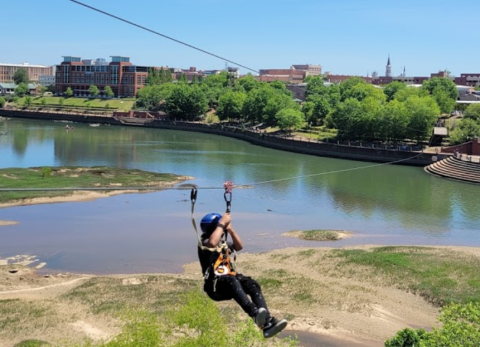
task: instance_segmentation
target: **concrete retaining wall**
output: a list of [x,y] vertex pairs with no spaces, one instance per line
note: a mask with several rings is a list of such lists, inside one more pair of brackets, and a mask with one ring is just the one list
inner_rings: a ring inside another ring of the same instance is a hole
[[[255,132],[243,130],[239,128],[216,125],[209,125],[201,123],[178,122],[163,120],[156,120],[151,123],[142,126],[166,129],[199,132],[219,135],[231,137],[247,141],[254,144],[270,148],[311,155],[326,157],[375,162],[420,166],[425,166],[431,164],[434,160],[435,154],[387,149],[373,148],[350,146],[314,141],[302,141],[263,134]],[[48,120],[63,120],[75,122],[90,123],[98,123],[116,125],[128,126],[111,117],[55,113],[48,113],[28,111],[10,110],[0,109],[0,116],[7,117]]]

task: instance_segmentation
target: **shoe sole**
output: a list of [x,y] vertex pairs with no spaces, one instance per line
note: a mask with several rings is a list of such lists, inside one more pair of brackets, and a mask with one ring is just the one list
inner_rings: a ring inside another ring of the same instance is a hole
[[271,328],[270,328],[268,332],[264,331],[263,334],[264,338],[269,338],[274,336],[283,330],[287,326],[288,322],[285,320],[281,320],[281,321]]
[[262,308],[263,309],[259,309],[259,311],[255,319],[255,323],[256,323],[258,327],[262,328],[265,326],[268,312],[267,311],[266,309]]

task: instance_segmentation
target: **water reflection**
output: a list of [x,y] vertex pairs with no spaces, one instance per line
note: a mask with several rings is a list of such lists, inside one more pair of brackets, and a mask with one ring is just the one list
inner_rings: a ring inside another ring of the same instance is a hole
[[[370,163],[316,157],[272,150],[225,137],[177,131],[108,126],[94,128],[76,123],[72,131],[66,131],[64,123],[10,119],[0,123],[0,130],[8,131],[8,135],[0,137],[0,167],[21,167],[57,165],[86,166],[102,165],[181,174],[195,177],[194,183],[202,187],[222,187],[223,181],[230,180],[237,184],[253,185],[253,189],[238,189],[234,191],[233,210],[235,223],[244,236],[247,251],[262,251],[277,247],[303,245],[314,246],[319,244],[279,237],[282,232],[294,229],[341,229],[354,231],[355,237],[327,245],[334,246],[363,243],[480,245],[480,236],[477,230],[480,220],[480,187],[441,179],[426,174],[422,168],[387,165],[355,170]],[[0,210],[0,219],[19,220],[21,224],[0,228],[0,257],[17,253],[41,254],[49,260],[49,266],[65,269],[116,272],[158,269],[158,263],[164,268],[179,269],[182,262],[195,260],[195,239],[189,218],[189,191],[167,191],[158,193],[123,196],[91,202],[10,208]],[[219,190],[200,190],[197,205],[197,217],[207,212],[224,210],[223,191]],[[340,170],[351,170],[334,174],[321,174]]]

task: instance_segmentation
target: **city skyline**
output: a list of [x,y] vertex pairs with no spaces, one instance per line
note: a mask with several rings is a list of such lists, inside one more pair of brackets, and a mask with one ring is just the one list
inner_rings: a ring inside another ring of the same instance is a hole
[[[448,70],[454,75],[479,72],[480,66],[476,61],[480,48],[472,43],[474,33],[470,31],[468,23],[475,23],[475,15],[480,12],[480,3],[454,3],[446,0],[417,2],[408,0],[388,5],[379,0],[371,0],[361,4],[353,0],[317,2],[313,0],[298,1],[288,0],[265,0],[260,3],[249,0],[238,2],[179,0],[174,3],[162,4],[139,0],[128,6],[112,0],[105,0],[100,3],[90,0],[80,0],[86,4],[255,70],[274,68],[288,68],[293,64],[319,64],[323,70],[337,74],[366,76],[376,71],[380,76],[384,75],[388,56],[390,56],[393,77],[402,74],[405,66],[407,76],[424,76],[442,70]],[[113,55],[128,56],[135,65],[185,67],[194,66],[201,70],[224,69],[225,61],[156,35],[67,0],[58,0],[45,3],[27,0],[23,2],[9,2],[2,5],[3,22],[9,31],[2,39],[0,62],[15,64],[26,62],[30,64],[59,65],[63,56],[77,56],[83,59],[109,58]],[[242,75],[252,71],[240,67]]]

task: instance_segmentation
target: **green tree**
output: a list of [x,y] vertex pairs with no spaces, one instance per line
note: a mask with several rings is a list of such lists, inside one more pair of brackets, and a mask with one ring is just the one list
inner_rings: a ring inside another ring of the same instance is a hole
[[429,95],[428,91],[422,88],[419,88],[411,86],[407,86],[407,88],[401,89],[396,92],[393,98],[399,101],[404,102],[411,96],[424,97]]
[[344,81],[339,85],[341,101],[344,101],[350,97],[351,97],[352,93],[351,94],[351,89],[357,85],[365,85],[366,83],[364,80],[359,77],[350,77]]
[[291,98],[292,98],[292,92],[290,91],[286,88],[286,84],[280,81],[275,80],[275,81],[269,83],[270,88],[272,88],[281,93]]
[[270,87],[271,93],[268,98],[267,103],[263,111],[263,116],[262,121],[266,124],[272,126],[277,125],[277,119],[276,115],[280,110],[288,108],[294,109],[300,111],[300,106],[293,101],[292,97],[284,94],[283,91]]
[[60,106],[63,106],[64,104],[64,98],[60,98],[58,102]]
[[467,119],[463,119],[460,123],[449,135],[449,140],[451,144],[458,144],[470,141],[475,137],[480,137],[480,123],[473,119],[469,118]]
[[47,91],[53,93],[57,92],[56,91],[55,85],[53,84],[48,86],[47,87]]
[[161,83],[161,79],[158,70],[155,68],[149,68],[148,71],[148,75],[146,79],[146,86],[150,86],[157,85]]
[[21,83],[16,87],[14,92],[16,96],[22,97],[28,93],[28,87],[26,83]]
[[182,73],[179,73],[177,77],[178,84],[179,83],[187,84],[188,82],[188,80],[186,74]]
[[160,109],[162,104],[171,94],[176,87],[173,83],[166,83],[160,85],[150,86],[146,86],[140,89],[137,94],[137,98],[135,108],[139,109],[143,109],[151,111],[156,111]]
[[3,108],[5,106],[6,102],[6,100],[2,97],[0,97],[0,108]]
[[480,104],[470,104],[466,109],[464,112],[464,116],[463,114],[464,119],[472,119],[476,121],[480,121]]
[[434,95],[434,91],[441,90],[447,93],[448,97],[455,100],[458,98],[458,91],[454,82],[448,78],[438,77],[434,77],[424,81],[422,85],[422,88],[428,91],[430,95]]
[[212,86],[208,86],[207,84],[203,83],[201,87],[207,99],[208,104],[209,108],[217,108],[221,96],[228,91],[228,89],[214,85]]
[[103,91],[103,94],[108,97],[113,97],[114,95],[114,93],[111,87],[107,85],[107,87],[106,85]]
[[400,102],[394,99],[386,104],[379,116],[378,122],[379,130],[379,137],[384,141],[389,141],[398,142],[398,141],[406,138],[406,132],[409,121],[408,112],[406,108],[404,103]]
[[433,97],[437,103],[440,109],[441,113],[446,114],[450,114],[455,109],[456,103],[456,99],[454,99],[450,98],[447,92],[443,90],[438,89],[433,92]]
[[407,86],[404,82],[395,81],[385,86],[383,90],[387,98],[387,102],[389,102],[394,99],[395,96],[398,91],[402,90],[407,88]]
[[458,91],[456,86],[454,82],[447,78],[435,77],[430,79],[423,82],[422,89],[425,89],[429,94],[433,96],[439,106],[442,113],[451,113],[455,107],[456,101],[458,98]]
[[208,76],[205,78],[203,83],[207,85],[208,87],[213,88],[224,88],[228,87],[228,74],[225,72],[221,72],[221,73]]
[[248,93],[252,90],[258,88],[259,84],[259,82],[250,74],[248,74],[239,79],[238,84],[243,87],[246,93]]
[[406,136],[411,139],[416,139],[417,142],[429,136],[440,113],[440,110],[435,100],[429,96],[425,97],[412,96],[406,100],[405,104],[409,117],[409,122]]
[[161,82],[162,84],[167,82],[166,72],[163,67],[161,67],[159,73],[160,84]]
[[170,69],[167,69],[165,72],[165,83],[168,83],[173,81],[172,72]]
[[361,83],[357,83],[350,88],[345,90],[343,96],[344,94],[345,99],[354,98],[360,101],[364,100],[364,99],[369,97],[374,98],[383,104],[386,100],[386,96],[381,89],[377,88],[371,84]]
[[304,111],[308,112],[305,114],[307,122],[312,125],[322,125],[326,117],[332,110],[326,94],[323,96],[315,94],[312,94],[308,97],[308,101],[304,107]]
[[91,96],[96,97],[98,96],[100,92],[98,87],[94,85],[90,85],[88,91],[89,92]]
[[186,120],[194,120],[205,113],[208,109],[207,98],[201,89],[195,85],[180,84],[180,85],[175,86],[171,94],[166,100],[166,106],[168,114],[173,117]]
[[353,98],[349,98],[342,103],[340,103],[337,109],[333,112],[332,116],[332,120],[335,126],[339,130],[337,135],[339,139],[345,139],[354,140],[359,138],[359,126],[364,115],[363,113],[364,111],[361,104],[358,100]]
[[328,93],[328,88],[324,84],[323,78],[319,76],[308,76],[305,80],[306,84],[307,83],[305,91],[305,96],[307,101],[311,96],[320,96],[325,97]]
[[44,98],[42,98],[41,101],[41,105],[45,106],[47,104],[47,100]]
[[285,108],[277,112],[276,116],[277,120],[277,123],[281,130],[286,130],[289,132],[299,129],[303,127],[305,122],[304,114],[297,109]]
[[242,92],[237,92],[229,91],[221,96],[219,100],[219,104],[216,112],[220,120],[233,119],[242,119],[242,111],[247,95]]
[[22,84],[28,84],[29,80],[27,69],[21,68],[14,73],[13,78],[14,83],[18,85]]
[[65,96],[68,97],[72,97],[74,95],[73,91],[71,87],[69,87],[66,89]]

